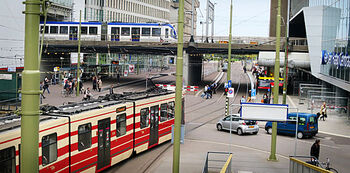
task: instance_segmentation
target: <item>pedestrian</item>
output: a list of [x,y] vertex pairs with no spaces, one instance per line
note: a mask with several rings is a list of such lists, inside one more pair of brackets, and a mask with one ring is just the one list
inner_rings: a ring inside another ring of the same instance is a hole
[[110,87],[110,93],[111,95],[114,94],[113,87],[113,83]]
[[[44,88],[44,82],[40,82],[40,90],[41,92]],[[44,99],[45,99],[44,93],[43,91],[42,94],[39,95]]]
[[49,95],[50,94],[49,87],[49,78],[48,80],[47,75],[44,80],[43,93],[44,93],[46,89]]
[[97,80],[95,75],[92,79],[93,86],[93,90],[96,91],[97,89]]
[[117,82],[119,85],[120,81],[120,74],[118,72],[117,77]]
[[202,95],[204,99],[205,96],[207,96],[208,86],[207,84],[204,89],[204,93],[203,91],[204,95]]
[[321,106],[320,113],[321,114],[320,121],[322,118],[324,122],[326,117],[327,119],[327,109],[326,102],[323,102],[323,105]]
[[266,92],[263,96],[263,101],[266,105],[268,102],[268,97]]
[[207,95],[207,99],[210,98],[212,98],[213,89],[210,85],[208,88]]
[[102,80],[99,78],[97,83],[98,91],[101,92],[102,84]]
[[249,95],[246,101],[247,103],[251,103],[252,101],[251,97]]
[[320,140],[318,139],[317,138],[311,148],[310,152],[310,156],[314,157],[318,160],[319,160],[320,146]]
[[240,103],[245,103],[246,101],[246,99],[244,95],[243,95],[240,101]]
[[246,73],[246,67],[244,65],[243,68],[244,73]]

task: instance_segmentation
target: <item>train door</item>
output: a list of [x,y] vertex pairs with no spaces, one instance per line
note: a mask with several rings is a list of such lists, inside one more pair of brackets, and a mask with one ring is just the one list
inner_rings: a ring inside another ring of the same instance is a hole
[[98,170],[107,166],[110,164],[110,118],[106,118],[108,119],[105,119],[98,121],[98,157],[97,170]]
[[158,143],[158,127],[159,121],[158,123],[159,111],[159,106],[157,105],[152,107],[151,106],[150,113],[150,132],[149,147],[153,145]]
[[140,28],[132,28],[132,41],[140,41]]
[[69,29],[69,40],[77,40],[78,38],[78,27],[76,26],[70,26]]
[[120,28],[118,27],[111,27],[111,41],[120,41]]

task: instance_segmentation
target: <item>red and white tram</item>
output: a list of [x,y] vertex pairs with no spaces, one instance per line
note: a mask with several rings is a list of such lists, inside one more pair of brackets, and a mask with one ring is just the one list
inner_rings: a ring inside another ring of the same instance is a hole
[[[175,97],[175,93],[167,91],[159,91],[155,92],[143,92],[125,95],[119,95],[112,100],[110,96],[93,101],[77,103],[61,106],[55,110],[51,110],[41,115],[39,130],[39,172],[99,172],[128,158],[134,153],[140,153],[171,139],[171,127],[174,123]],[[18,121],[12,120],[0,125],[0,168],[6,172],[19,172],[21,135],[20,134],[20,123],[18,118]]]

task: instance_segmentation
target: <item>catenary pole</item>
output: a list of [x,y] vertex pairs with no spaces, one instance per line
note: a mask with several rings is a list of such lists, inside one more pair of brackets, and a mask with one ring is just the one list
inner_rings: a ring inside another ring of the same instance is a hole
[[184,16],[184,0],[179,0],[178,21],[178,45],[177,50],[176,71],[176,83],[175,104],[175,114],[174,135],[173,156],[173,167],[172,172],[175,173],[179,173],[180,150],[180,141],[181,127],[182,109],[181,111],[182,105],[182,94],[183,66],[183,38]]
[[[232,33],[232,17],[233,1],[231,0],[230,11],[230,20],[229,33],[229,37],[228,54],[228,58],[227,75],[227,84],[230,79],[231,81],[231,49]],[[226,116],[230,115],[229,114],[229,97],[226,97]]]
[[22,73],[22,101],[21,105],[22,109],[21,124],[21,160],[20,166],[21,172],[28,173],[33,173],[38,172],[39,168],[39,157],[38,151],[39,145],[38,141],[39,133],[39,96],[40,92],[39,88],[40,76],[39,65],[40,67],[39,54],[39,33],[40,11],[40,5],[46,1],[30,0],[24,1],[25,7],[25,33],[24,70]]
[[[276,27],[276,54],[275,59],[274,74],[274,78],[273,97],[273,102],[274,104],[278,104],[279,90],[279,79],[280,59],[280,36],[281,10],[281,0],[278,0],[278,9]],[[276,154],[276,149],[277,129],[277,122],[273,122],[272,125],[271,145],[271,150],[270,155],[268,160],[273,161],[277,161]]]
[[288,53],[289,35],[289,20],[290,0],[286,0],[288,1],[287,9],[287,13],[286,28],[286,33],[285,35],[286,39],[285,48],[285,52],[284,69],[284,76],[283,91],[283,95],[282,104],[286,104],[287,87],[288,83]]
[[80,57],[81,59],[80,55],[81,41],[81,9],[80,11],[79,26],[78,44],[78,55],[77,70],[77,87],[76,96],[79,96],[80,82]]

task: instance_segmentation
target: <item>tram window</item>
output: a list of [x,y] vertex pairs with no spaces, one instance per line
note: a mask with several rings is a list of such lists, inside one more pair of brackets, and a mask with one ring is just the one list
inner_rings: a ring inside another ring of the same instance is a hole
[[165,38],[168,38],[169,36],[168,31],[169,33],[169,29],[167,27],[165,30]]
[[68,26],[60,26],[60,34],[68,34]]
[[89,27],[89,35],[97,35],[98,28],[96,27]]
[[58,26],[50,26],[50,33],[53,34],[57,34],[58,32]]
[[124,36],[130,36],[130,28],[128,27],[122,27],[121,30],[121,35]]
[[171,102],[169,102],[168,105],[168,119],[170,119],[174,118],[175,114],[175,102],[173,101]]
[[[49,33],[49,28],[50,27],[46,26],[45,27],[45,34]],[[43,31],[43,29],[44,27],[42,26],[41,25],[40,33],[44,32]]]
[[86,27],[81,27],[81,34],[83,35],[87,35],[87,32],[88,28]]
[[142,28],[142,36],[150,36],[150,28]]
[[57,160],[57,133],[55,133],[42,137],[42,165],[44,166]]
[[16,171],[16,165],[15,161],[16,159],[15,150],[15,146],[7,148],[6,149],[0,150],[0,164],[1,170],[0,172],[9,173],[15,173]]
[[117,115],[116,120],[116,125],[117,137],[121,136],[126,134],[126,115],[125,113],[123,114]]
[[166,121],[168,119],[168,115],[167,110],[168,112],[167,108],[167,106],[168,108],[167,103],[163,104],[161,104],[160,111],[161,111],[160,114],[160,122]]
[[159,28],[152,28],[152,36],[160,36],[161,34],[161,29]]
[[149,126],[149,109],[147,108],[143,108],[145,109],[141,109],[140,114],[140,127],[141,129],[145,128]]
[[120,32],[119,31],[120,28],[118,27],[112,27],[111,30],[111,34],[114,35],[119,35]]
[[91,147],[91,123],[87,123],[89,124],[80,125],[78,128],[78,150],[80,151]]

